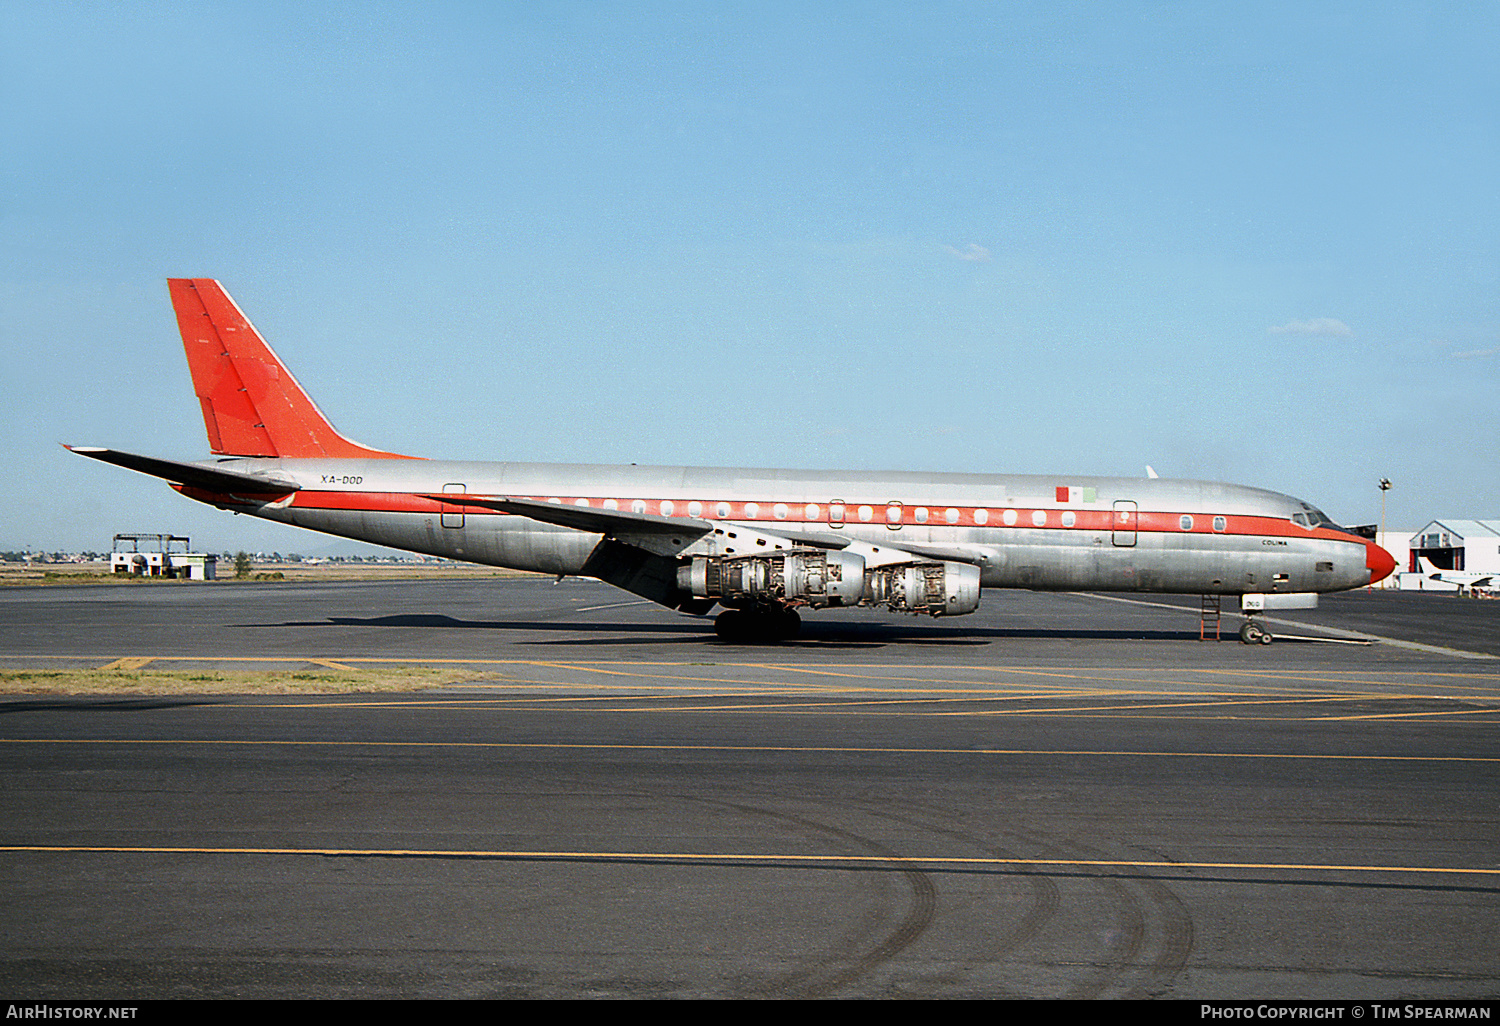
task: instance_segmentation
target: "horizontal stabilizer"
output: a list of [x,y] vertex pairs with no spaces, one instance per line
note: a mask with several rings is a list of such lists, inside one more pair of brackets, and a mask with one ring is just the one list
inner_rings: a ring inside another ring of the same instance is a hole
[[200,465],[160,459],[103,448],[64,445],[72,452],[156,477],[177,484],[194,487],[217,493],[284,494],[301,489],[299,485],[287,479],[258,474],[248,474],[226,469],[205,467]]
[[456,493],[428,494],[429,499],[456,505],[472,506],[525,516],[543,522],[589,532],[612,535],[629,534],[653,534],[695,537],[707,534],[714,529],[708,522],[695,520],[596,508],[565,505],[534,500],[499,497],[487,497]]

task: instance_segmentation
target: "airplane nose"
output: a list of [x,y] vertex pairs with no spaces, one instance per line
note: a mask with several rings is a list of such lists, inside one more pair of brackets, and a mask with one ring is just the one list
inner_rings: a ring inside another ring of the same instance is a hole
[[1370,584],[1374,584],[1388,576],[1394,571],[1396,564],[1395,558],[1386,550],[1373,542],[1366,541],[1367,555],[1367,567],[1370,572]]

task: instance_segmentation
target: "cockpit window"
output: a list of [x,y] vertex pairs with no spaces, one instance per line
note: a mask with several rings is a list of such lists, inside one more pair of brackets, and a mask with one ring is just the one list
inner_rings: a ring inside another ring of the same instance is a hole
[[1317,527],[1344,530],[1341,526],[1333,522],[1320,510],[1303,503],[1304,511],[1292,514],[1290,518],[1292,522],[1305,528],[1311,529]]

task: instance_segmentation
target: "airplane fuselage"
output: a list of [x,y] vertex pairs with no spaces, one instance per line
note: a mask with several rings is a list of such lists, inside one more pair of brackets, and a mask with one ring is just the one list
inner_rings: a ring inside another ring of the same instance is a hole
[[[1286,495],[1246,486],[1168,479],[849,472],[403,460],[287,459],[226,459],[200,465],[277,475],[302,487],[288,496],[235,496],[182,486],[183,494],[218,506],[309,529],[418,552],[497,566],[562,575],[584,574],[604,535],[441,500],[439,494],[509,496],[592,509],[626,511],[715,527],[831,548],[852,544],[974,564],[985,588],[1213,593],[1329,592],[1366,585],[1373,569],[1365,540],[1328,525],[1312,507]],[[684,536],[681,555],[691,555],[692,545]]]

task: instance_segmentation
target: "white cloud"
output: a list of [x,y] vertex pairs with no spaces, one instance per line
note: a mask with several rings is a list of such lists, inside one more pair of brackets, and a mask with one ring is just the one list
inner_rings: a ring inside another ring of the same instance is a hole
[[1319,335],[1348,338],[1353,337],[1353,331],[1346,323],[1334,318],[1312,318],[1305,320],[1294,320],[1284,325],[1268,328],[1269,332],[1277,334],[1290,334]]
[[1485,349],[1481,349],[1462,351],[1452,353],[1448,355],[1453,358],[1489,358],[1500,354],[1500,346]]
[[969,243],[965,248],[959,249],[951,245],[945,246],[948,251],[962,260],[977,262],[989,261],[991,257],[989,250],[975,243]]

